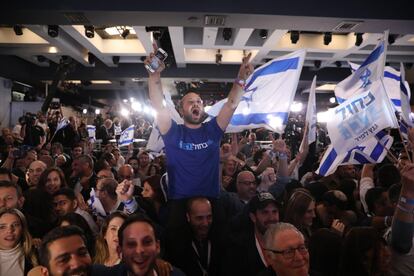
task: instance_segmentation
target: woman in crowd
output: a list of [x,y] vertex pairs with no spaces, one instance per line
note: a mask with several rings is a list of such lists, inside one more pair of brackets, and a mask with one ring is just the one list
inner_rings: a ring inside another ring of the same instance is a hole
[[154,175],[158,173],[159,169],[156,165],[152,164],[151,160],[150,159],[149,153],[145,151],[143,151],[138,154],[139,166],[139,174],[142,182],[142,180],[147,177]]
[[145,179],[143,185],[142,197],[150,202],[154,209],[159,222],[166,222],[166,218],[167,214],[166,205],[167,200],[166,195],[166,191],[163,189],[162,184],[163,178],[159,175],[154,175]]
[[0,208],[0,215],[0,275],[7,275],[20,276],[27,275],[28,271],[34,266],[37,265],[37,261],[34,248],[32,245],[32,239],[28,229],[26,220],[23,214],[18,209]]
[[122,224],[126,219],[127,215],[120,211],[116,211],[106,218],[103,224],[99,235],[96,241],[96,254],[94,260],[94,264],[102,264],[106,266],[114,266],[120,262],[120,256],[117,250],[118,244],[118,231]]
[[312,234],[312,229],[313,219],[316,217],[315,212],[315,200],[308,190],[301,188],[294,191],[289,200],[286,206],[285,213],[284,221],[292,224],[301,231],[304,236],[306,241],[308,242],[310,237]]

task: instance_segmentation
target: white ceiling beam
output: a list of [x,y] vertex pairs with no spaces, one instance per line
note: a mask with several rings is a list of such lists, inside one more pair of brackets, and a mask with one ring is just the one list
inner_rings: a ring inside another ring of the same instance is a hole
[[172,46],[177,67],[180,68],[185,68],[186,66],[184,50],[184,28],[180,26],[181,27],[168,27],[168,28],[170,35]]
[[244,49],[247,42],[254,30],[253,28],[243,28],[239,29],[236,35],[233,45],[234,48],[239,49]]
[[289,30],[273,30],[272,32],[264,43],[262,47],[259,48],[259,51],[252,60],[251,59],[252,64],[256,64],[261,63],[262,59],[266,57],[270,51],[274,50],[277,44],[287,32]]
[[26,27],[49,43],[59,49],[62,53],[64,55],[70,56],[81,64],[88,67],[93,67],[93,65],[89,64],[87,60],[87,50],[78,46],[73,40],[66,32],[60,31],[58,36],[55,38],[48,36],[48,27],[41,25],[30,25]]
[[149,55],[149,53],[153,52],[153,45],[152,47],[153,42],[152,33],[145,30],[145,27],[141,26],[132,26],[132,27],[135,31],[137,36],[145,50],[147,55]]
[[209,48],[214,48],[217,35],[218,31],[218,28],[212,27],[207,27],[203,28],[203,39],[202,43],[204,48],[208,49]]

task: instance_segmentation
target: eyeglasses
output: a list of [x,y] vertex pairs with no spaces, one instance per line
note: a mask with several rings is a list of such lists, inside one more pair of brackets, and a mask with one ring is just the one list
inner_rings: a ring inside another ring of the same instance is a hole
[[295,248],[291,248],[284,250],[280,251],[272,249],[265,248],[265,250],[269,251],[275,254],[281,254],[284,258],[289,259],[293,259],[295,255],[296,250],[301,254],[303,255],[308,253],[308,249],[307,249],[306,245],[303,244]]

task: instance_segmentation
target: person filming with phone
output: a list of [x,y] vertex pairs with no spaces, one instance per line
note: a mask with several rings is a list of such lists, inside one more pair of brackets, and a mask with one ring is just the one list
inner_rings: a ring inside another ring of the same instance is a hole
[[168,187],[168,196],[170,208],[169,223],[178,222],[185,223],[185,204],[188,198],[197,196],[206,197],[214,201],[219,195],[220,186],[219,171],[219,163],[220,141],[244,92],[243,88],[247,79],[254,70],[249,61],[251,54],[244,58],[226,102],[217,116],[207,122],[203,122],[206,117],[202,99],[197,93],[189,92],[182,97],[179,106],[179,112],[184,121],[183,125],[177,124],[171,117],[167,107],[163,105],[163,90],[161,82],[161,73],[165,67],[164,61],[166,57],[166,53],[154,44],[154,52],[149,55],[144,62],[149,75],[149,97],[156,112],[156,123],[164,142],[167,159]]

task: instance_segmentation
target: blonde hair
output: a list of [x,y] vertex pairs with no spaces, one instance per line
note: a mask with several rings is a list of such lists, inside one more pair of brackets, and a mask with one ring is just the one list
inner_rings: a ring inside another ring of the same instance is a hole
[[20,245],[22,246],[24,257],[30,260],[34,266],[38,264],[33,245],[32,240],[31,234],[29,233],[28,226],[26,219],[23,213],[17,209],[13,208],[9,208],[3,207],[4,208],[0,208],[0,219],[3,215],[7,214],[11,214],[16,216],[20,220],[22,227],[22,235],[19,241]]

